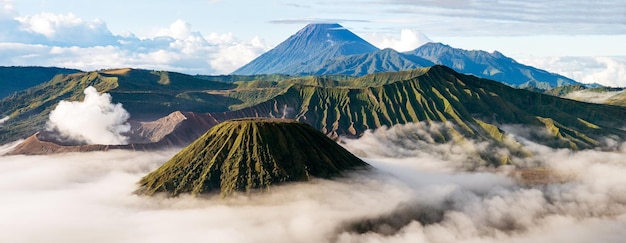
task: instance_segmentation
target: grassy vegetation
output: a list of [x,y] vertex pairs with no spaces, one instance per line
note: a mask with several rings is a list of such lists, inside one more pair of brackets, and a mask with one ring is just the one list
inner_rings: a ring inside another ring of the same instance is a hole
[[249,192],[256,189],[270,190],[270,186],[281,183],[295,181],[307,181],[311,177],[330,178],[341,175],[341,171],[367,165],[321,133],[308,125],[288,120],[254,119],[244,119],[224,122],[214,127],[159,168],[140,180],[140,193],[150,195],[161,191],[173,196],[183,193],[197,194],[218,191],[225,197],[236,191]]
[[11,115],[12,119],[7,122],[5,127],[0,127],[0,142],[30,135],[42,127],[50,110],[62,99],[77,100],[82,99],[82,90],[89,85],[94,85],[99,91],[111,93],[114,102],[121,102],[135,119],[142,116],[163,116],[175,110],[201,112],[211,112],[217,117],[229,118],[262,116],[269,117],[286,117],[307,123],[331,137],[346,136],[358,137],[368,129],[424,121],[430,121],[454,124],[448,133],[456,136],[438,136],[438,143],[468,137],[481,140],[498,141],[505,146],[513,146],[499,127],[503,124],[521,124],[539,131],[531,136],[534,141],[554,147],[581,149],[598,147],[606,137],[622,141],[626,136],[622,123],[626,118],[626,108],[622,107],[584,103],[520,89],[515,89],[500,83],[467,75],[460,74],[444,66],[434,67],[394,73],[382,73],[347,79],[333,79],[327,76],[290,77],[282,80],[257,79],[249,80],[258,76],[245,76],[244,80],[230,83],[216,82],[176,73],[139,70],[113,70],[61,76],[0,103],[0,116]]

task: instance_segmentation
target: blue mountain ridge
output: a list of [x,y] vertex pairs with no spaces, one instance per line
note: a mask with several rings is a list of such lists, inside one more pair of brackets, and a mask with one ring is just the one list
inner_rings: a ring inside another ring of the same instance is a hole
[[431,66],[436,64],[448,66],[458,72],[501,82],[514,87],[532,87],[547,89],[560,86],[577,84],[584,85],[564,76],[522,64],[496,51],[492,53],[479,50],[465,50],[451,47],[441,43],[427,43],[414,50],[401,53],[391,49],[379,49],[340,25],[323,23],[324,24],[309,24],[273,49],[265,53],[232,73],[239,75],[274,74],[307,75],[343,74],[357,76],[381,72],[393,72]]

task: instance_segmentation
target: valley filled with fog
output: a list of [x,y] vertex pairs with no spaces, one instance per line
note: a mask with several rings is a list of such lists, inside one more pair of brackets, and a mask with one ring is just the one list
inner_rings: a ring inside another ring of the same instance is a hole
[[[169,159],[178,151],[138,152],[115,150],[106,152],[72,153],[42,156],[7,155],[0,157],[0,212],[1,242],[164,242],[197,240],[219,242],[591,242],[619,242],[626,237],[626,176],[626,150],[623,145],[613,152],[589,150],[576,152],[549,148],[521,140],[532,156],[512,159],[516,164],[549,171],[553,179],[543,183],[526,183],[515,176],[515,166],[490,167],[475,156],[482,150],[490,148],[485,142],[470,141],[435,144],[425,139],[438,125],[409,124],[374,130],[355,140],[344,139],[342,145],[372,165],[371,170],[348,173],[338,180],[315,179],[311,182],[274,186],[269,193],[240,194],[229,198],[212,195],[193,197],[185,195],[173,198],[138,196],[134,194],[139,179]],[[420,135],[423,139],[412,139],[407,130]],[[9,145],[0,148],[0,152],[6,152]]]

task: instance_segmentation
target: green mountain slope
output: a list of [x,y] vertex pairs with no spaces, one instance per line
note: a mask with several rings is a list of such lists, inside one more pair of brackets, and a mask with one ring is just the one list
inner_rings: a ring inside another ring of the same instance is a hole
[[[579,149],[595,147],[601,145],[602,136],[614,136],[622,140],[626,134],[619,123],[626,118],[626,108],[583,103],[524,90],[515,89],[500,83],[457,73],[446,66],[434,66],[422,75],[377,87],[362,88],[299,86],[290,87],[285,93],[259,105],[237,111],[229,112],[227,116],[237,117],[270,114],[275,117],[292,118],[309,124],[332,137],[344,135],[351,136],[358,136],[368,129],[422,121],[453,122],[457,127],[456,132],[461,136],[469,136],[489,139],[502,140],[504,135],[499,126],[503,124],[521,124],[540,128],[539,133],[531,135],[533,140],[555,147],[565,147]],[[380,76],[373,74],[370,78]]]
[[[372,74],[357,78],[336,80],[326,77],[309,76],[277,81],[261,80],[229,83],[209,82],[180,74],[139,70],[116,70],[88,73],[54,80],[43,86],[28,91],[32,96],[0,102],[0,107],[16,103],[20,104],[11,110],[17,115],[0,128],[0,137],[5,142],[31,135],[41,129],[49,111],[61,99],[80,99],[84,88],[90,85],[112,94],[114,102],[122,102],[131,112],[131,118],[161,109],[165,112],[175,109],[194,112],[210,112],[185,121],[193,120],[199,124],[210,124],[235,118],[262,117],[294,119],[308,124],[334,138],[341,136],[358,137],[369,129],[418,122],[438,122],[450,125],[450,130],[434,135],[435,142],[462,142],[467,137],[500,143],[513,151],[523,152],[515,142],[511,142],[504,131],[511,125],[521,125],[529,130],[518,134],[532,141],[553,147],[579,149],[610,146],[609,140],[625,141],[626,135],[623,126],[626,115],[626,107],[584,103],[529,91],[512,88],[501,83],[458,73],[444,66],[433,67],[400,72]],[[195,131],[191,123],[184,134],[203,134],[206,130]],[[495,163],[507,163],[507,157],[486,158]],[[191,107],[182,106],[186,102],[193,102]],[[182,133],[173,137],[187,136]],[[206,129],[206,125],[196,129]]]
[[622,106],[626,106],[626,92],[622,92],[618,94],[613,96],[607,100],[606,104]]
[[249,192],[256,189],[267,190],[275,184],[297,181],[308,181],[310,177],[329,178],[340,176],[342,171],[368,165],[350,153],[321,133],[308,125],[288,120],[264,119],[229,120],[215,126],[159,168],[141,179],[139,193],[150,195],[159,192],[165,192],[169,195],[174,196],[184,193],[198,194],[219,191],[224,197],[236,191]]
[[105,92],[110,93],[115,103],[122,103],[125,109],[131,113],[133,119],[149,119],[161,117],[178,110],[189,110],[201,112],[227,111],[230,105],[241,103],[240,100],[223,95],[221,91],[236,87],[234,84],[210,81],[195,78],[191,76],[177,73],[127,69],[110,70],[79,73],[65,75],[58,75],[48,82],[41,84],[0,101],[0,117],[10,116],[9,120],[0,127],[0,143],[29,136],[43,128],[49,114],[61,100],[78,101],[84,98],[83,90],[89,86],[93,86],[101,93]]

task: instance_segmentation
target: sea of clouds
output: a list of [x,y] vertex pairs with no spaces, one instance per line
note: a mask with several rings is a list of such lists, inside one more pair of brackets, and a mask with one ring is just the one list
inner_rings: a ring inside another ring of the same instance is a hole
[[[174,155],[178,150],[151,152],[118,151],[62,154],[43,156],[0,156],[0,216],[0,242],[162,242],[185,241],[239,242],[621,242],[626,235],[626,156],[624,146],[612,152],[590,150],[584,151],[557,150],[530,143],[525,144],[535,155],[515,160],[544,168],[567,178],[548,184],[526,185],[510,176],[514,169],[510,165],[497,168],[483,165],[479,159],[471,159],[477,148],[485,147],[482,142],[467,141],[475,147],[456,144],[438,144],[397,135],[409,128],[426,136],[437,127],[411,124],[378,129],[356,140],[345,140],[343,145],[372,165],[371,170],[349,173],[337,180],[316,179],[311,182],[276,186],[267,194],[238,195],[229,199],[211,195],[201,197],[182,196],[174,198],[137,196],[134,192],[141,177],[158,167]],[[0,152],[7,151],[11,144],[0,147]],[[477,166],[465,166],[464,163],[477,163]]]

